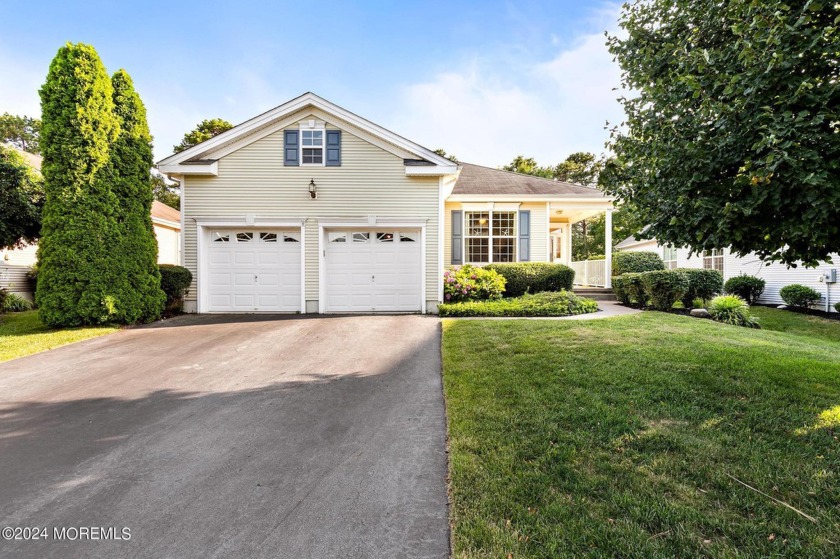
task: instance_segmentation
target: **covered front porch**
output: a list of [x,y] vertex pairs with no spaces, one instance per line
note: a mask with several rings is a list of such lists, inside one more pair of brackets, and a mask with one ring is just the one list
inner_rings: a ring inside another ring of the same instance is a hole
[[[614,209],[611,200],[572,200],[552,201],[547,203],[549,243],[549,261],[567,265],[575,271],[575,285],[581,286],[611,288],[612,264],[612,250],[608,250],[612,245],[612,214]],[[586,260],[573,260],[573,224],[604,214],[606,254],[602,258]]]

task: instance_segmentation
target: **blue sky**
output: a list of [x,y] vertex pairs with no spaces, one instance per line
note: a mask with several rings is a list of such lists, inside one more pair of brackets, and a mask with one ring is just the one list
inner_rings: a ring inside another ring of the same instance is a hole
[[167,156],[183,134],[203,118],[220,117],[238,123],[309,90],[432,149],[441,147],[465,161],[494,166],[505,164],[518,154],[536,157],[542,164],[556,163],[575,150],[604,152],[605,121],[621,121],[621,110],[615,99],[620,73],[604,47],[604,30],[614,31],[619,7],[609,2],[552,1],[420,2],[163,2],[27,2],[0,0],[0,112],[39,114],[39,89],[55,51],[67,41],[93,44],[110,72],[126,68],[147,106],[157,159]]

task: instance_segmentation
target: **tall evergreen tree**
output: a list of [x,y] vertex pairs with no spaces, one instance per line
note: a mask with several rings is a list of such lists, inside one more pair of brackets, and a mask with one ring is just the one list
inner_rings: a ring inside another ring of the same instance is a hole
[[116,200],[115,215],[119,231],[116,239],[114,268],[117,273],[115,279],[121,295],[117,303],[117,320],[128,323],[157,319],[164,308],[166,296],[160,287],[160,275],[157,263],[157,244],[150,215],[153,198],[150,170],[153,164],[151,137],[147,122],[145,108],[133,85],[132,79],[125,70],[120,70],[112,76],[114,110],[121,130],[116,141],[112,146],[109,169],[109,177]]
[[44,160],[42,166],[46,198],[42,216],[42,230],[39,245],[39,271],[36,295],[42,321],[50,326],[67,326],[108,322],[115,318],[117,296],[112,281],[110,250],[119,231],[114,213],[116,199],[103,173],[109,162],[109,147],[120,131],[113,109],[113,90],[111,81],[95,49],[89,45],[68,43],[60,49],[51,63],[47,79],[40,91],[42,106],[41,148]]

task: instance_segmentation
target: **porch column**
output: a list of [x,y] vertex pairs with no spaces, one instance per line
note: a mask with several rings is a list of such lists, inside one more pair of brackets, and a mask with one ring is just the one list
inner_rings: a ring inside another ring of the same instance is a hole
[[564,253],[566,262],[564,263],[570,267],[573,259],[572,254],[572,249],[573,245],[572,238],[572,228],[573,224],[569,220],[564,226],[564,230],[565,234],[563,238],[565,245]]
[[612,255],[613,251],[612,246],[612,216],[613,210],[608,208],[605,213],[605,288],[611,288],[612,262]]

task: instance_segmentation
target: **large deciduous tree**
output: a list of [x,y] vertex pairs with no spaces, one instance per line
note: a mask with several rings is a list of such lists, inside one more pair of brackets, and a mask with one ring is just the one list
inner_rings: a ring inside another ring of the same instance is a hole
[[204,120],[196,126],[196,128],[185,134],[180,144],[173,147],[175,153],[183,151],[234,127],[229,121],[218,118]]
[[813,265],[840,248],[840,3],[823,1],[745,0],[644,0],[625,5],[619,22],[624,33],[608,38],[609,48],[622,68],[626,122],[613,130],[611,143],[620,179],[606,187],[620,199],[630,203],[658,241],[699,250],[728,247],[739,256],[754,251],[764,260]]
[[30,167],[16,150],[0,145],[0,248],[17,248],[37,240],[40,232],[40,214],[43,203],[43,185],[41,176]]
[[12,115],[7,112],[0,116],[0,140],[7,142],[24,151],[35,154],[40,154],[40,149],[39,140],[41,125],[41,119],[25,116]]
[[152,190],[154,199],[164,204],[177,210],[180,210],[180,201],[179,188],[177,184],[170,184],[161,174],[153,173],[151,179]]
[[115,216],[116,199],[106,177],[111,145],[120,131],[113,109],[113,91],[111,81],[95,49],[87,44],[68,44],[60,49],[51,63],[47,79],[40,91],[43,118],[41,142],[43,157],[42,169],[46,197],[42,219],[42,231],[39,247],[39,270],[36,295],[42,321],[51,326],[67,326],[108,322],[115,317],[117,297],[112,266],[114,241],[119,231]]
[[116,303],[116,320],[127,323],[155,320],[163,310],[166,297],[160,286],[161,278],[157,263],[158,249],[150,214],[153,197],[150,170],[153,163],[151,139],[146,117],[146,110],[126,70],[120,70],[112,76],[114,110],[120,130],[118,137],[111,147],[110,162],[108,168],[111,187],[116,199],[115,214],[118,230],[116,238],[113,264],[116,271],[114,279],[119,288],[119,297]]

